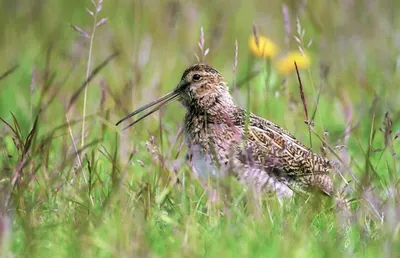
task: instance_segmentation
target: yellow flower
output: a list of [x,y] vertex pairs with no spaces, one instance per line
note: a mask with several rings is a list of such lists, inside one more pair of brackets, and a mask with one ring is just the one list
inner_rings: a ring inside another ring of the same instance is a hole
[[302,69],[307,68],[309,67],[311,62],[310,57],[306,54],[304,52],[304,56],[300,51],[294,51],[290,52],[284,57],[278,61],[277,62],[276,66],[278,71],[283,74],[288,74],[295,70],[295,65],[294,63],[295,61],[299,70]]
[[256,38],[254,35],[249,38],[249,47],[251,51],[255,56],[267,59],[268,58],[272,58],[276,55],[278,51],[278,47],[270,40],[267,38],[263,36],[259,36],[258,39],[258,46],[256,42]]

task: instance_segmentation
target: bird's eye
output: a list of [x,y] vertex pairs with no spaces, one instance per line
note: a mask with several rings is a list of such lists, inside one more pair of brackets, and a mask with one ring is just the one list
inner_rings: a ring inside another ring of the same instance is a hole
[[193,81],[199,81],[201,78],[202,77],[198,74],[194,74],[192,77]]

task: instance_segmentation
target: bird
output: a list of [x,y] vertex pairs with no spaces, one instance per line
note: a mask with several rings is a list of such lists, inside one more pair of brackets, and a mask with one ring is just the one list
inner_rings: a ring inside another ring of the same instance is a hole
[[217,178],[232,175],[245,185],[254,189],[258,192],[276,196],[280,198],[289,198],[298,193],[307,193],[318,192],[329,196],[333,195],[334,191],[331,175],[335,168],[334,163],[329,159],[316,153],[299,141],[290,133],[278,125],[254,114],[236,105],[229,91],[228,85],[221,73],[214,68],[206,64],[199,63],[188,67],[184,72],[178,85],[172,91],[129,114],[117,122],[117,126],[128,119],[148,110],[149,111],[123,128],[129,128],[161,108],[176,100],[180,102],[186,110],[183,126],[185,143],[187,147],[190,165],[199,177],[210,177]]

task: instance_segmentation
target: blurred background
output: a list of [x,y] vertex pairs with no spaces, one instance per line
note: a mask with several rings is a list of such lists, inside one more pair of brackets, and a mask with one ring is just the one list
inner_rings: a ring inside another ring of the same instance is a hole
[[[205,61],[220,70],[228,81],[234,78],[233,69],[236,39],[238,43],[238,59],[237,78],[245,77],[249,69],[249,59],[252,55],[248,43],[255,23],[260,34],[267,37],[279,47],[278,59],[290,51],[297,50],[300,44],[294,38],[298,33],[296,22],[298,19],[305,32],[304,44],[312,43],[307,50],[312,55],[311,72],[317,88],[321,72],[328,79],[322,90],[322,98],[329,97],[326,101],[334,102],[336,98],[348,97],[359,115],[364,109],[360,106],[370,104],[374,93],[385,99],[386,105],[394,107],[398,94],[393,87],[398,69],[398,55],[400,44],[397,13],[399,4],[395,1],[272,1],[268,3],[261,1],[204,2],[168,1],[120,1],[103,1],[99,18],[107,18],[109,22],[96,30],[93,46],[92,69],[102,62],[106,57],[117,51],[121,54],[104,69],[90,88],[88,107],[90,113],[95,112],[101,92],[100,81],[104,81],[118,96],[123,104],[129,108],[154,97],[159,91],[166,92],[176,85],[183,70],[197,61],[194,54],[199,52],[197,44],[200,37],[200,27],[204,28],[205,46],[210,49]],[[19,65],[14,75],[2,84],[1,115],[7,117],[10,110],[21,115],[21,119],[29,113],[29,103],[40,91],[44,71],[55,76],[55,80],[67,79],[57,97],[60,101],[54,104],[55,109],[66,106],[71,95],[85,79],[90,40],[85,39],[70,26],[74,25],[91,34],[93,19],[84,9],[93,7],[91,1],[2,1],[1,3],[1,71],[6,71],[15,65]],[[106,105],[111,108],[116,105],[110,100]],[[323,106],[333,107],[331,103]]]
[[[396,228],[398,211],[397,205],[387,206],[389,196],[397,201],[397,186],[399,150],[396,138],[399,134],[400,2],[395,0],[373,1],[338,0],[332,1],[307,0],[241,1],[200,1],[68,0],[0,0],[0,117],[11,126],[1,123],[0,130],[2,155],[1,194],[4,203],[10,203],[14,222],[4,219],[2,234],[13,226],[12,252],[18,254],[45,251],[48,256],[63,246],[65,255],[81,253],[88,243],[104,249],[106,255],[128,256],[137,252],[178,255],[181,247],[177,245],[187,233],[195,239],[200,236],[187,229],[204,222],[186,219],[190,214],[175,208],[188,205],[184,198],[203,204],[202,191],[182,189],[168,183],[173,169],[179,177],[190,174],[176,137],[185,111],[178,103],[172,104],[130,129],[123,132],[113,124],[127,113],[168,92],[176,86],[186,68],[200,60],[214,67],[224,75],[237,102],[251,111],[284,127],[309,146],[310,140],[297,77],[292,65],[294,59],[298,62],[309,114],[313,121],[316,133],[312,137],[312,150],[326,153],[328,148],[334,149],[345,163],[344,180],[339,175],[334,175],[339,190],[349,181],[352,186],[349,195],[368,196],[368,211],[355,209],[350,214],[361,221],[369,214],[380,222],[384,213],[394,215],[387,228]],[[99,232],[90,227],[102,215],[111,220]],[[167,231],[174,236],[172,241],[159,232],[155,220],[171,226]],[[269,248],[282,255],[293,255],[280,247],[281,242],[271,240]],[[138,217],[152,217],[155,223],[137,227]],[[184,254],[208,254],[192,241],[194,247]],[[286,243],[307,250],[297,236]],[[131,203],[121,211],[130,218],[121,224],[120,203]],[[265,54],[255,49],[256,41],[267,45]],[[57,229],[52,237],[44,233],[50,225]],[[335,241],[323,251],[337,253]],[[265,230],[251,238],[255,241],[271,228],[263,224]],[[141,239],[142,247],[130,245],[132,238]],[[106,243],[116,239],[120,248],[108,247]],[[153,204],[161,197],[177,201]],[[252,250],[229,249],[248,256]],[[84,132],[82,132],[82,117],[84,106],[86,115]],[[222,249],[213,254],[236,254]],[[88,249],[87,256],[96,255],[97,250]],[[378,253],[380,242],[370,246]],[[79,226],[87,224],[90,229],[79,231]],[[114,227],[119,237],[109,235]],[[352,250],[356,250],[359,243],[357,237]],[[195,209],[209,207],[198,204]],[[108,199],[115,190],[114,200]],[[84,87],[88,76],[91,82]],[[95,174],[90,184],[91,171]],[[211,230],[207,233],[214,240]]]
[[[359,118],[365,116],[375,94],[381,98],[382,109],[394,110],[399,94],[395,87],[397,79],[400,41],[398,30],[399,20],[397,16],[399,4],[395,1],[272,1],[268,3],[261,1],[204,2],[168,1],[103,1],[99,19],[107,18],[108,22],[97,29],[94,37],[91,70],[116,51],[120,54],[98,74],[88,89],[88,114],[98,111],[101,94],[101,81],[108,86],[125,107],[129,110],[175,87],[184,69],[197,61],[194,53],[200,54],[197,44],[200,37],[200,27],[204,28],[205,47],[210,49],[205,61],[219,70],[230,81],[245,79],[248,72],[264,60],[257,59],[249,66],[252,55],[248,41],[253,32],[253,25],[257,26],[260,35],[267,37],[280,48],[275,60],[283,57],[291,51],[297,50],[300,44],[294,38],[298,33],[297,20],[305,31],[303,44],[312,58],[310,69],[315,86],[309,101],[316,101],[316,89],[321,88],[321,109],[327,108],[335,115],[341,116],[336,122],[346,125],[345,118],[337,105],[345,101]],[[0,116],[7,117],[12,110],[23,121],[28,121],[43,84],[44,77],[54,76],[54,81],[63,81],[51,110],[60,110],[66,107],[71,96],[85,80],[90,40],[86,39],[70,26],[74,25],[91,34],[93,19],[84,8],[93,9],[91,1],[2,1],[1,3],[1,55],[0,70],[5,72],[17,64],[16,72],[1,84]],[[268,112],[263,104],[258,111],[259,103],[271,102],[275,92],[283,89],[280,83],[284,78],[275,76],[275,71],[271,71],[270,77],[278,82],[266,93],[264,85],[251,85],[251,92],[255,95],[252,111],[290,125],[290,121],[283,120],[289,106],[278,109],[275,113],[273,105]],[[294,73],[285,78],[294,79],[292,84],[286,85],[293,93],[293,98],[299,100]],[[236,40],[238,44],[237,72],[233,73]],[[105,108],[113,108],[118,105],[108,97]],[[81,95],[73,107],[80,109],[83,103]],[[49,120],[54,123],[64,117],[54,116]],[[328,123],[333,121],[329,117],[325,117]],[[312,88],[309,84],[306,90]]]

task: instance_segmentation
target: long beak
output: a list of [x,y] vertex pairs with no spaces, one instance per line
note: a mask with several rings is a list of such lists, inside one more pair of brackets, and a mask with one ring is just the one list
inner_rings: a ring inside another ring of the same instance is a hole
[[141,107],[123,118],[116,123],[117,126],[129,118],[134,116],[154,106],[157,106],[148,112],[134,121],[132,123],[122,129],[124,130],[134,125],[143,119],[165,106],[173,101],[179,96],[180,92],[177,88],[175,90],[153,101],[148,104]]

